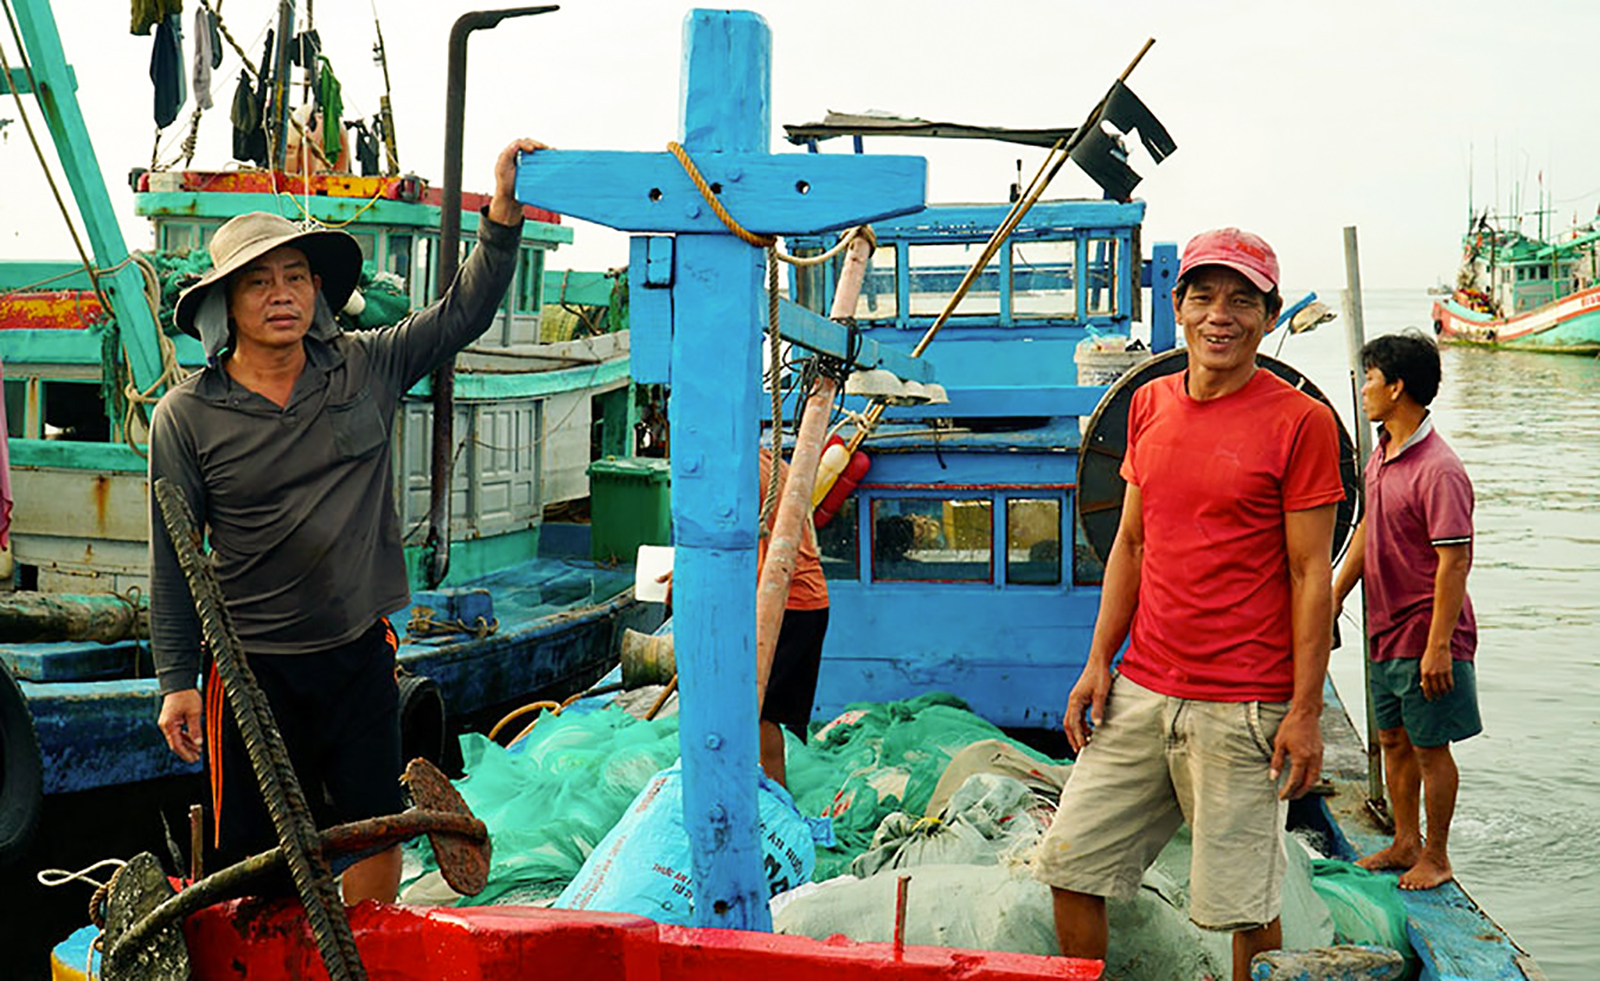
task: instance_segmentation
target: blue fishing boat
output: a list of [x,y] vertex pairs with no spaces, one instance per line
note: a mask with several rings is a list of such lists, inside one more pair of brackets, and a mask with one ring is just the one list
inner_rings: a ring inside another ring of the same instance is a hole
[[[195,768],[172,755],[153,724],[160,704],[143,623],[150,499],[144,449],[148,412],[165,387],[205,364],[198,341],[173,329],[171,304],[178,290],[210,264],[204,247],[217,227],[234,215],[261,210],[350,232],[363,250],[362,303],[340,311],[346,330],[377,329],[428,303],[438,292],[445,217],[474,233],[486,196],[442,190],[409,173],[355,175],[318,167],[140,172],[135,181],[135,209],[150,221],[156,249],[130,253],[124,243],[74,93],[75,83],[47,0],[17,0],[14,7],[23,59],[5,77],[23,95],[40,95],[29,119],[43,147],[52,144],[75,201],[87,253],[80,262],[0,263],[0,357],[4,367],[13,508],[5,575],[16,589],[0,596],[8,631],[0,641],[0,858],[17,866],[61,863],[30,847],[43,814],[55,839],[67,834],[63,815],[82,815],[89,823],[72,834],[123,848],[103,825],[108,806],[130,809],[119,825],[151,844],[158,803],[198,797]],[[437,759],[454,748],[453,731],[492,724],[508,707],[580,689],[615,663],[617,638],[624,627],[651,627],[661,614],[633,600],[631,567],[592,553],[587,523],[544,528],[547,507],[588,499],[588,465],[598,456],[630,456],[638,408],[629,374],[625,310],[608,311],[625,279],[546,269],[547,257],[573,236],[558,214],[528,207],[514,280],[494,326],[457,362],[449,401],[433,397],[437,379],[425,380],[406,398],[394,434],[397,492],[414,601],[391,615],[399,633],[407,751]],[[436,469],[429,437],[440,405],[454,422],[448,472]]]
[[[757,581],[757,441],[792,416],[762,391],[764,332],[824,360],[825,376],[846,376],[844,403],[859,421],[847,451],[873,459],[846,494],[798,485],[808,513],[819,495],[830,520],[819,524],[832,610],[815,718],[826,721],[851,704],[949,691],[1006,732],[1048,745],[1085,656],[1121,490],[1117,474],[1132,391],[1184,366],[1170,303],[1177,247],[1163,242],[1142,253],[1142,201],[1039,201],[1044,185],[1019,197],[1026,207],[926,207],[923,159],[860,154],[862,130],[791,127],[791,136],[815,152],[823,135],[855,135],[858,154],[769,153],[771,36],[762,18],[748,12],[693,10],[686,19],[681,144],[664,153],[545,152],[521,164],[519,198],[632,232],[629,282],[635,380],[671,387],[675,611],[683,819],[693,857],[693,926],[662,925],[640,916],[513,907],[426,910],[401,906],[356,909],[350,923],[369,970],[393,977],[503,977],[536,960],[551,977],[923,977],[1098,977],[1097,962],[926,946],[773,936],[756,810],[757,651],[762,641]],[[1406,896],[1407,931],[1420,978],[1537,979],[1537,967],[1457,885]],[[301,977],[320,970],[296,909],[238,902],[199,911],[184,926],[195,978],[237,977],[265,964]],[[1337,858],[1357,858],[1383,841],[1370,806],[1366,752],[1331,684],[1322,724],[1328,749],[1322,790],[1292,807],[1289,821]],[[777,234],[797,254],[834,246],[830,232],[866,223],[875,236],[852,238],[853,259],[806,267],[790,276],[790,300],[768,296],[761,249]],[[792,443],[794,473],[808,475],[826,455],[821,432],[832,420],[833,382],[819,381]],[[1017,132],[1018,141],[1051,147],[1056,169],[1084,136],[1061,130]],[[1322,398],[1292,366],[1264,356],[1258,363]],[[1341,476],[1353,493],[1357,463],[1346,433]],[[86,957],[88,930],[58,955],[62,964]],[[1355,515],[1352,492],[1338,517],[1341,544]],[[771,553],[783,548],[786,503],[775,520]],[[1099,108],[1081,130],[1102,133]]]

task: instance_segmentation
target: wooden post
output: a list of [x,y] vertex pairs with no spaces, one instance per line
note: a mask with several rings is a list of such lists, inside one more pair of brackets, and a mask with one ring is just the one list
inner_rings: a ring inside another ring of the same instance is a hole
[[[771,926],[756,807],[758,718],[755,677],[757,478],[761,340],[767,312],[763,250],[746,245],[716,216],[673,154],[602,151],[542,151],[519,162],[518,200],[622,230],[671,234],[635,249],[631,277],[654,284],[652,313],[669,324],[671,401],[676,660],[682,697],[679,737],[683,763],[683,810],[690,837],[697,926],[766,930]],[[693,10],[685,17],[680,143],[733,219],[755,235],[802,234],[840,229],[919,210],[924,204],[926,162],[912,157],[769,153],[771,34],[763,19],[747,11]]]
[[[1358,469],[1364,467],[1372,450],[1371,429],[1362,409],[1360,390],[1364,377],[1360,351],[1365,344],[1357,232],[1356,226],[1346,226],[1343,233],[1347,286],[1344,297],[1344,310],[1354,412],[1354,424]],[[1363,696],[1365,705],[1368,767],[1368,804],[1387,814],[1381,755],[1370,689],[1370,641],[1366,628],[1367,616],[1364,578],[1359,590],[1362,615],[1361,648],[1363,667]],[[1364,493],[1364,476],[1357,483],[1358,505]],[[1357,508],[1357,513],[1366,514],[1364,505]]]
[[[782,489],[757,592],[756,631],[757,642],[756,683],[758,712],[763,704],[799,547],[812,516],[811,500],[817,469],[826,436],[830,409],[838,390],[835,379],[821,375],[806,402],[787,477]],[[836,320],[852,317],[874,246],[870,235],[857,235],[848,246],[833,299],[831,317]],[[774,460],[772,466],[780,466],[781,461]]]

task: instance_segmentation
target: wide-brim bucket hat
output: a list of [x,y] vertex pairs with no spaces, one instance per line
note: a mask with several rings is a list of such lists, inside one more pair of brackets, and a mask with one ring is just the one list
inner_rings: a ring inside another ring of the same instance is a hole
[[264,212],[254,212],[233,217],[215,232],[208,247],[214,267],[180,295],[174,312],[177,327],[192,336],[200,337],[195,321],[196,313],[210,289],[261,256],[279,247],[292,246],[306,255],[311,271],[321,279],[321,290],[332,310],[337,311],[344,307],[359,280],[363,259],[359,243],[347,232],[332,230],[303,230],[281,216]]

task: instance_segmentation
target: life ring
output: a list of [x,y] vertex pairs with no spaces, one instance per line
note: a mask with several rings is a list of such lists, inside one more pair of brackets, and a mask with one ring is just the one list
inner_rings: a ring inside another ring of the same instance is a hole
[[442,694],[436,682],[427,676],[403,673],[398,678],[398,695],[401,738],[402,764],[419,756],[438,766],[442,766],[446,735],[446,711]]
[[[1128,416],[1134,392],[1152,380],[1187,369],[1187,350],[1179,348],[1145,360],[1122,376],[1104,395],[1088,422],[1081,443],[1074,500],[1080,532],[1080,584],[1097,584],[1119,525],[1126,484],[1119,471],[1126,452]],[[1352,535],[1356,519],[1356,502],[1360,471],[1354,440],[1335,412],[1339,443],[1339,472],[1346,497],[1337,505],[1331,557],[1337,558]],[[1305,376],[1287,363],[1259,353],[1255,363],[1332,409],[1332,402]]]
[[42,806],[42,761],[36,734],[26,700],[8,669],[0,665],[0,867],[9,864],[23,854],[31,841]]

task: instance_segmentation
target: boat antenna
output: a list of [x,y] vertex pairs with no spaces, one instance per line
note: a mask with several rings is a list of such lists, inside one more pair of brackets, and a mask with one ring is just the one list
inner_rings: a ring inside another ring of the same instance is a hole
[[391,101],[391,87],[381,26],[375,0],[371,2],[377,41],[373,45],[374,62],[380,67],[383,77],[384,91],[380,98],[379,124],[381,129],[386,158],[385,175],[390,176],[398,175],[400,172]]

